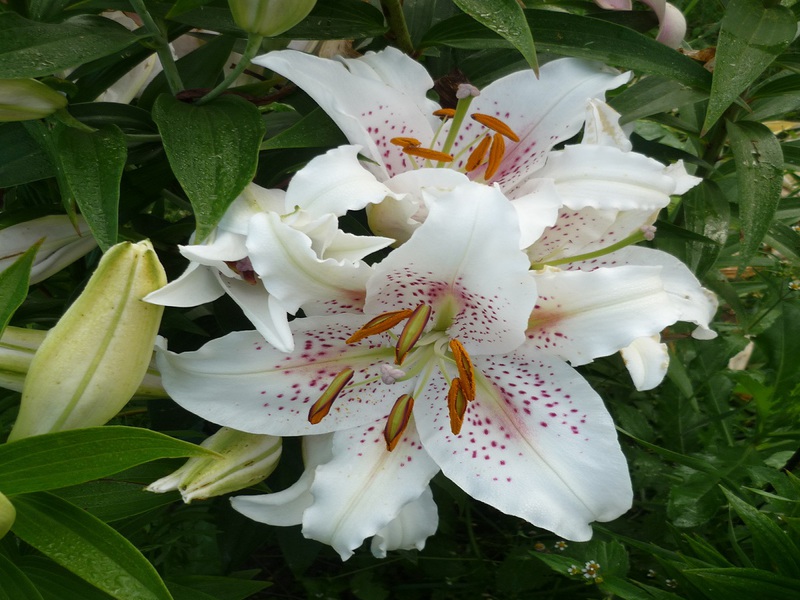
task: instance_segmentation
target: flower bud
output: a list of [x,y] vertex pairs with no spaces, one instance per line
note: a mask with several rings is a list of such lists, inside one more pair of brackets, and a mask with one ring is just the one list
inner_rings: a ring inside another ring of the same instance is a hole
[[0,122],[32,120],[43,118],[66,106],[67,102],[66,97],[44,84],[34,79],[0,79]]
[[67,215],[51,215],[15,224],[0,230],[0,272],[6,269],[22,254],[40,239],[45,238],[35,258],[30,277],[30,284],[37,283],[47,278],[86,254],[96,247],[97,243],[83,217],[78,216],[74,226]]
[[2,539],[8,532],[11,528],[15,520],[16,514],[15,508],[7,498],[7,497],[0,492],[0,539]]
[[124,242],[111,247],[101,260],[85,289],[46,337],[34,356],[23,387],[20,413],[8,441],[45,433],[105,424],[130,400],[145,376],[151,357],[163,307],[142,302],[144,296],[166,284],[166,275],[149,241],[137,243]]
[[201,446],[218,453],[220,457],[195,457],[190,459],[179,469],[170,475],[155,482],[148,487],[148,491],[159,493],[175,490],[179,490],[186,504],[196,499],[204,499],[240,490],[260,482],[270,475],[275,469],[281,454],[282,442],[280,437],[246,433],[224,427],[204,441]]
[[235,21],[238,26],[248,33],[269,37],[278,35],[295,26],[307,16],[316,4],[316,0],[228,0]]

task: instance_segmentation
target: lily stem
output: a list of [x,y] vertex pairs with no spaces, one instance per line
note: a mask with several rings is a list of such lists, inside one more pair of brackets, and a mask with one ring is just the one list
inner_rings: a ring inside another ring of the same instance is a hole
[[173,95],[177,95],[184,87],[170,48],[169,42],[162,29],[156,22],[150,14],[145,5],[144,0],[130,0],[132,6],[142,21],[144,27],[152,36],[156,46],[156,50],[164,72],[170,90]]
[[545,262],[532,264],[531,269],[538,270],[548,266],[557,266],[563,264],[589,260],[603,256],[628,246],[646,240],[644,233],[639,231],[634,233],[626,238],[609,246],[596,251],[583,254]]
[[240,61],[222,82],[195,103],[199,106],[207,103],[214,99],[227,90],[246,68],[261,48],[261,44],[264,36],[249,32],[246,47]]
[[410,36],[402,6],[401,0],[381,0],[381,6],[390,29],[393,34],[400,49],[407,54],[412,55],[416,52]]

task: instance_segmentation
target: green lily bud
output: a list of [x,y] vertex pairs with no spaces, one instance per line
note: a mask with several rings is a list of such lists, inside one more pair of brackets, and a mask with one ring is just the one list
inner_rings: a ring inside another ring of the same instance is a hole
[[295,26],[307,16],[316,4],[316,0],[228,0],[236,24],[246,32],[266,37],[276,36]]
[[240,490],[262,481],[274,471],[281,455],[282,441],[280,437],[246,433],[224,427],[204,441],[200,446],[219,453],[219,458],[192,457],[177,471],[153,483],[146,489],[152,492],[161,493],[178,489],[181,493],[184,502],[188,503],[196,499],[204,499]]
[[[36,352],[46,337],[48,331],[7,326],[0,338],[0,387],[19,392],[23,390],[25,380]],[[164,388],[160,374],[155,366],[155,355],[153,355],[145,375],[135,393],[132,399],[161,399],[170,397]]]
[[66,106],[67,102],[66,97],[44,84],[34,79],[0,79],[0,122],[32,120],[43,118]]
[[102,425],[115,416],[134,394],[146,374],[151,357],[163,307],[143,302],[142,297],[166,284],[166,275],[149,241],[136,244],[125,242],[115,245],[106,252],[83,292],[49,333],[35,354],[23,386],[20,412],[8,441],[51,432]]
[[0,493],[0,540],[8,533],[15,520],[16,512],[14,507],[6,496]]

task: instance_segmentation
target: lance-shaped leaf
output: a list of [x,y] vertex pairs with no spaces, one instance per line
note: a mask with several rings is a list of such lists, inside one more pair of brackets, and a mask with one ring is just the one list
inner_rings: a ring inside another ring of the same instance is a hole
[[193,206],[197,223],[197,241],[204,239],[218,223],[227,208],[253,178],[257,167],[259,147],[265,131],[264,123],[256,107],[240,98],[228,94],[200,107],[181,102],[166,94],[159,97],[154,106],[153,115],[159,129],[170,165]]
[[53,130],[52,160],[56,165],[58,183],[65,204],[77,203],[100,247],[105,251],[117,242],[120,183],[127,156],[125,136],[116,125],[108,125],[92,132],[59,124]]
[[736,166],[738,186],[739,212],[741,227],[744,238],[742,244],[741,259],[743,263],[757,250],[772,221],[780,199],[783,168],[783,157],[780,145],[774,134],[765,126],[759,123],[742,121],[735,123],[728,123],[727,128]]
[[113,54],[137,42],[138,36],[109,19],[87,15],[71,18],[57,24],[45,23],[28,20],[12,12],[0,13],[0,78],[20,78],[44,76],[99,58]]
[[510,42],[523,56],[533,70],[538,73],[538,65],[533,37],[524,13],[519,3],[515,0],[455,0],[455,4],[466,13]]
[[91,584],[118,599],[157,600],[172,600],[171,596],[153,567],[132,544],[113,529],[99,520],[64,500],[45,493],[20,495],[13,498],[18,514],[12,531],[24,541]]
[[722,22],[716,54],[716,60],[708,108],[703,126],[703,132],[707,131],[720,117],[740,93],[758,78],[777,56],[783,52],[796,34],[797,24],[791,10],[783,5],[766,8],[761,0],[732,0],[728,5]]
[[89,481],[110,475],[155,459],[214,455],[200,447],[145,429],[115,426],[71,430],[30,437],[0,446],[0,490],[7,494],[23,493],[56,489]]
[[12,315],[25,299],[28,288],[30,274],[36,254],[41,244],[40,240],[18,258],[10,267],[0,273],[0,333],[1,335]]
[[42,596],[31,581],[18,567],[2,554],[0,554],[0,581],[2,581],[0,588],[0,600],[14,600],[18,599],[35,600],[42,600]]

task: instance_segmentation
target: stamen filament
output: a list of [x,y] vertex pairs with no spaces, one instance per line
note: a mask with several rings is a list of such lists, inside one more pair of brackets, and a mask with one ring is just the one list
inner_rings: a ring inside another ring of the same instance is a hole
[[465,169],[468,173],[479,167],[482,163],[486,155],[492,140],[490,137],[484,137],[475,148],[470,155],[466,163]]
[[410,309],[403,309],[403,310],[384,313],[372,319],[360,328],[351,336],[346,341],[347,344],[353,344],[367,337],[384,332],[394,327],[402,321],[410,317],[414,312]]
[[409,318],[401,333],[396,346],[396,364],[401,365],[406,355],[417,342],[422,334],[431,314],[431,307],[426,304],[420,304],[413,312]]
[[354,376],[354,370],[351,368],[346,368],[338,374],[328,386],[317,401],[310,407],[308,415],[308,421],[312,424],[318,424],[329,412],[334,402],[338,396]]
[[409,394],[404,394],[397,399],[390,412],[384,431],[384,436],[387,446],[387,450],[391,451],[396,447],[408,425],[412,413],[414,402],[414,398]]
[[503,157],[505,153],[505,142],[502,134],[496,133],[493,137],[489,153],[489,157],[486,169],[483,175],[484,179],[488,181],[497,171],[502,162]]
[[644,232],[639,230],[620,241],[596,251],[574,256],[567,257],[550,261],[545,261],[531,264],[531,270],[538,270],[548,266],[554,266],[594,259],[616,251],[630,245],[638,243],[646,239]]
[[470,116],[475,121],[515,142],[519,142],[521,140],[518,136],[506,123],[495,117],[490,115],[479,113],[474,113]]
[[471,401],[475,399],[476,390],[474,368],[470,358],[463,346],[457,339],[451,339],[449,344],[459,374],[460,386],[467,401]]

